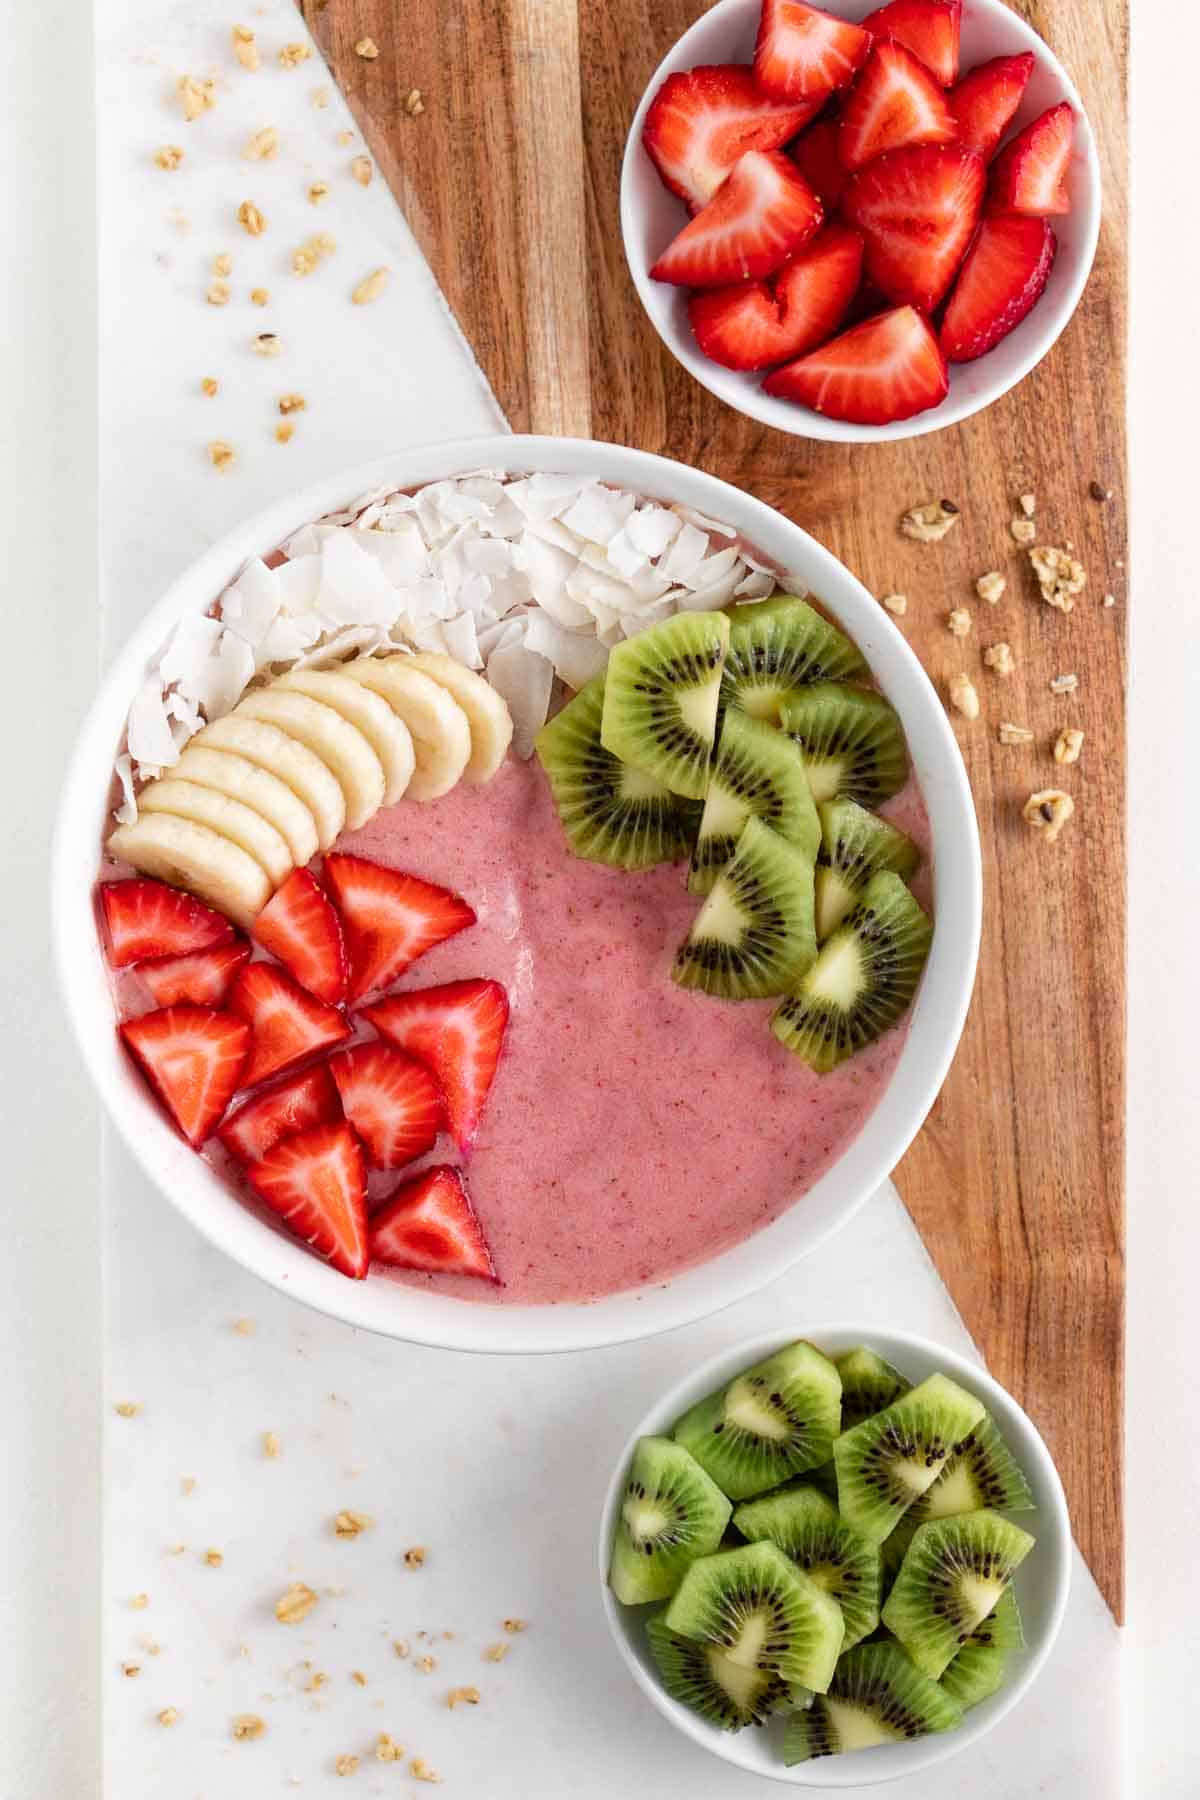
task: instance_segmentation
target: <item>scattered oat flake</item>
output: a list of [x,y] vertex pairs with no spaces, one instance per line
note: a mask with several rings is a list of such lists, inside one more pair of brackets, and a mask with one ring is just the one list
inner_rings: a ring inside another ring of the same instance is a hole
[[971,680],[965,673],[960,672],[951,677],[948,687],[950,700],[955,709],[965,717],[972,720],[979,716],[980,706],[978,694]]
[[227,276],[233,272],[233,257],[228,253],[220,253],[213,260],[213,273],[218,276]]
[[289,393],[281,396],[278,402],[278,411],[285,416],[298,411],[303,411],[307,405],[304,395],[297,393]]
[[169,1546],[167,1553],[174,1556],[183,1555],[186,1551],[186,1545],[181,1542]]
[[313,1670],[306,1681],[304,1691],[314,1693],[321,1691],[329,1682],[329,1675],[323,1671]]
[[204,395],[208,397],[213,397],[219,392],[219,383],[215,378],[209,377],[204,377],[201,382],[201,390]]
[[404,102],[405,112],[412,117],[421,115],[425,111],[421,90],[414,88],[406,96]]
[[344,130],[337,133],[336,142],[340,147],[345,147],[354,142],[355,133],[350,130]]
[[256,354],[266,357],[275,357],[282,354],[284,346],[281,338],[275,332],[263,332],[256,335],[252,340],[252,348]]
[[478,1688],[473,1685],[456,1687],[448,1692],[446,1699],[446,1705],[452,1710],[461,1704],[478,1705],[480,1701],[480,1694]]
[[381,1732],[378,1737],[374,1752],[376,1759],[382,1762],[396,1762],[402,1760],[405,1754],[404,1747],[395,1740],[387,1732]]
[[311,204],[318,204],[328,196],[330,190],[328,183],[321,181],[315,181],[308,187],[308,198]]
[[206,292],[206,299],[209,304],[215,306],[223,306],[229,303],[231,296],[231,289],[227,280],[221,279],[215,279],[210,284]]
[[1008,677],[1015,668],[1015,661],[1010,645],[1005,642],[1000,642],[986,648],[983,653],[983,662],[1001,677]]
[[269,303],[270,297],[269,290],[259,287],[250,290],[250,299],[253,304],[260,307],[264,307]]
[[1036,496],[1029,491],[1018,496],[1018,505],[1023,515],[1027,518],[1032,518],[1036,511]]
[[184,159],[185,152],[182,147],[175,145],[166,145],[159,148],[154,155],[154,161],[157,167],[166,171],[173,171],[178,169]]
[[1019,515],[1013,517],[1010,522],[1010,532],[1014,540],[1019,544],[1024,546],[1033,545],[1037,535],[1036,522]]
[[341,1539],[354,1539],[364,1531],[374,1526],[375,1521],[372,1515],[343,1508],[336,1515],[333,1522],[334,1535]]
[[1000,724],[998,730],[999,741],[1003,744],[1010,745],[1026,744],[1032,742],[1034,737],[1033,731],[1025,727],[1006,721]]
[[882,597],[880,602],[883,607],[895,616],[902,616],[907,612],[908,602],[907,596],[901,593],[892,593]]
[[189,75],[179,76],[176,87],[185,120],[191,123],[216,105],[216,83],[210,79],[199,80]]
[[1005,577],[998,571],[990,571],[976,579],[975,588],[978,597],[989,604],[996,604],[1004,593],[1007,585]]
[[354,304],[361,305],[372,303],[382,295],[387,283],[389,271],[385,266],[374,269],[353,291],[352,298]]
[[406,1567],[411,1570],[419,1569],[424,1566],[428,1552],[424,1546],[415,1546],[406,1550],[403,1555],[403,1560]]
[[360,1758],[356,1754],[348,1753],[337,1757],[334,1766],[336,1775],[343,1777],[356,1773],[360,1765]]
[[370,185],[373,177],[373,166],[368,156],[361,154],[353,158],[350,166],[353,179],[359,184],[365,187]]
[[1022,816],[1029,825],[1048,841],[1055,841],[1074,812],[1074,801],[1070,795],[1060,790],[1046,789],[1031,794],[1022,809]]
[[328,233],[318,233],[307,240],[292,253],[291,266],[293,273],[303,276],[310,274],[336,249],[336,242]]
[[149,1637],[142,1637],[139,1641],[140,1646],[148,1655],[156,1657],[161,1653],[161,1645],[156,1641]]
[[295,426],[291,421],[278,423],[274,429],[274,438],[281,444],[286,444],[291,441],[295,431]]
[[197,1484],[194,1476],[183,1476],[180,1483],[181,1492],[185,1497],[191,1495],[195,1490]]
[[245,158],[252,161],[273,160],[278,154],[280,143],[278,130],[271,125],[258,130],[248,139],[243,153]]
[[407,1659],[410,1653],[410,1647],[407,1639],[395,1639],[392,1644],[394,1652],[399,1659]]
[[252,72],[258,69],[261,61],[260,54],[256,45],[254,31],[246,25],[234,24],[231,34],[234,53],[237,61],[246,70]]
[[122,1663],[121,1668],[122,1675],[127,1678],[135,1678],[141,1674],[141,1668],[140,1664],[130,1661]]
[[423,1757],[415,1756],[409,1762],[409,1772],[415,1780],[438,1785],[442,1780],[440,1774],[427,1763]]
[[414,1667],[417,1671],[427,1674],[433,1672],[437,1666],[436,1658],[428,1654],[415,1660]]
[[139,1593],[132,1596],[130,1600],[130,1605],[133,1610],[143,1610],[149,1605],[149,1596],[145,1593]]
[[114,1410],[117,1415],[123,1418],[133,1418],[139,1415],[142,1409],[141,1403],[126,1401],[121,1401],[114,1404]]
[[486,1647],[483,1653],[484,1659],[493,1663],[501,1663],[509,1652],[510,1647],[508,1643],[502,1642],[496,1642]]
[[1057,695],[1073,692],[1077,690],[1079,683],[1078,675],[1074,673],[1065,673],[1051,678],[1049,685],[1050,691]]
[[1079,761],[1085,737],[1084,731],[1077,728],[1064,728],[1059,734],[1053,748],[1053,760],[1059,764],[1073,764]]
[[180,1714],[174,1706],[168,1706],[157,1713],[157,1720],[161,1727],[169,1728],[177,1724]]
[[378,47],[371,37],[363,37],[354,44],[354,54],[362,60],[376,60],[379,55]]
[[223,1552],[215,1548],[209,1548],[204,1552],[203,1561],[208,1566],[216,1568],[223,1566],[224,1558]]
[[947,618],[947,627],[952,635],[960,638],[970,634],[972,626],[972,618],[968,610],[964,608],[956,608],[951,611]]
[[312,1611],[318,1602],[318,1595],[303,1582],[296,1581],[291,1583],[284,1593],[275,1603],[275,1616],[281,1622],[289,1625],[301,1623]]
[[511,1635],[522,1633],[528,1629],[528,1623],[523,1619],[511,1616],[503,1621],[503,1629]]
[[239,1714],[234,1717],[231,1728],[231,1735],[236,1740],[253,1740],[262,1737],[267,1729],[266,1722],[260,1716],[252,1714]]
[[352,1670],[350,1677],[351,1681],[360,1687],[366,1687],[368,1684],[368,1678],[364,1672],[360,1670]]
[[281,1440],[278,1433],[272,1430],[268,1430],[263,1433],[262,1443],[264,1455],[269,1459],[278,1459],[281,1453]]
[[1087,577],[1082,565],[1069,553],[1069,546],[1064,548],[1043,545],[1030,548],[1029,557],[1038,581],[1042,599],[1051,606],[1065,613],[1073,611],[1075,597],[1086,587]]
[[328,107],[331,96],[330,88],[321,86],[310,90],[310,102],[315,109],[323,110]]
[[207,449],[210,462],[214,468],[221,472],[228,472],[232,467],[236,458],[236,453],[230,444],[222,440],[214,440],[209,443]]
[[936,542],[945,537],[962,516],[954,502],[943,499],[930,501],[912,508],[900,517],[899,527],[902,534],[918,542]]
[[237,220],[251,237],[261,236],[267,227],[266,218],[257,205],[246,199],[238,206]]
[[309,59],[311,52],[310,46],[306,43],[299,41],[294,41],[283,46],[278,53],[278,60],[280,67],[286,70],[294,69]]

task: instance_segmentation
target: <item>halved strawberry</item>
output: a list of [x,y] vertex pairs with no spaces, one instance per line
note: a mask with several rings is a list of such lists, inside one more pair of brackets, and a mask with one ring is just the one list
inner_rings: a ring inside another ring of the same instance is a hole
[[939,404],[949,390],[946,363],[927,321],[912,307],[902,307],[874,317],[835,338],[802,359],[772,373],[763,384],[767,392],[804,403],[828,417],[857,423],[882,424],[908,418]]
[[437,1273],[480,1277],[495,1282],[497,1278],[486,1239],[466,1192],[460,1172],[446,1164],[429,1169],[400,1187],[385,1205],[374,1213],[370,1222],[370,1254],[376,1260],[399,1267]]
[[423,1064],[384,1043],[363,1043],[334,1055],[327,1066],[339,1093],[343,1112],[362,1140],[372,1167],[396,1170],[431,1149],[443,1124],[442,1094],[433,1076]]
[[903,44],[887,39],[877,42],[843,107],[838,149],[844,168],[854,171],[885,152],[910,144],[950,142],[958,132],[944,94],[923,64]]
[[346,997],[347,965],[343,936],[337,913],[313,875],[306,869],[298,868],[286,879],[259,914],[251,929],[256,941],[279,960],[308,992],[334,1006]]
[[306,993],[282,969],[261,960],[246,965],[235,979],[228,997],[228,1007],[248,1024],[254,1034],[250,1056],[243,1074],[242,1085],[250,1087],[326,1047],[341,1042],[350,1035],[350,1028],[341,1013]]
[[971,69],[945,97],[958,126],[959,141],[989,161],[1017,110],[1034,67],[1034,56],[1030,51],[1016,55],[996,57]]
[[813,115],[820,101],[796,103],[770,99],[756,84],[749,68],[741,65],[712,65],[669,75],[657,92],[646,115],[642,141],[665,186],[686,202],[693,213],[705,206],[742,154],[749,149],[772,150],[787,142]]
[[426,951],[476,922],[476,913],[460,896],[445,888],[349,854],[333,852],[325,858],[324,871],[340,913],[350,967],[348,998],[352,1002],[392,982]]
[[820,200],[827,218],[837,207],[848,178],[839,153],[840,113],[821,118],[805,131],[790,148],[789,153]]
[[944,295],[965,252],[979,216],[985,185],[985,166],[977,154],[952,144],[912,146],[888,153],[855,174],[843,195],[842,214],[865,235],[865,273],[893,301],[931,312]]
[[230,920],[184,892],[152,879],[135,878],[103,883],[99,891],[108,937],[108,960],[113,967],[124,967],[149,958],[177,957],[231,941],[236,935]]
[[890,37],[901,43],[919,58],[943,87],[948,87],[957,80],[962,0],[892,0],[865,18],[861,24],[878,38]]
[[185,1001],[220,1008],[235,973],[250,956],[250,945],[241,940],[209,950],[193,952],[182,956],[153,959],[142,963],[137,970],[139,978],[144,982],[157,1006],[163,1007]]
[[780,99],[797,101],[820,97],[847,84],[868,53],[871,35],[863,28],[806,4],[804,0],[764,0],[754,55],[754,78],[765,93]]
[[1028,314],[1046,287],[1057,250],[1057,240],[1048,220],[1017,215],[997,214],[984,216],[947,303],[940,334],[941,348],[950,362],[966,362],[986,354]]
[[354,1279],[364,1279],[369,1266],[366,1171],[361,1147],[352,1128],[344,1122],[307,1129],[281,1140],[247,1171],[247,1177],[259,1197],[299,1236],[341,1272]]
[[784,153],[751,151],[742,156],[713,199],[677,235],[650,271],[655,280],[691,287],[714,287],[759,278],[772,272],[816,231],[822,220],[822,206],[793,163]]
[[241,1082],[252,1036],[243,1020],[227,1012],[191,1004],[179,1004],[145,1014],[119,1025],[119,1033],[159,1098],[188,1142],[197,1148],[209,1136]]
[[993,164],[988,199],[990,209],[1034,216],[1065,214],[1071,209],[1065,178],[1071,155],[1075,118],[1071,105],[1064,101],[1044,112],[1000,150]]
[[854,229],[836,223],[825,228],[766,281],[694,293],[688,303],[689,320],[698,345],[709,358],[726,367],[743,370],[766,368],[800,355],[825,340],[837,329],[859,285],[862,260],[862,239]]
[[364,1009],[364,1015],[383,1037],[428,1066],[442,1090],[449,1129],[464,1153],[474,1139],[500,1056],[509,1015],[507,995],[499,982],[485,979],[470,979],[395,995]]
[[217,1135],[229,1153],[244,1163],[257,1162],[282,1139],[318,1125],[335,1123],[343,1116],[339,1096],[327,1064],[320,1063],[279,1083],[239,1107],[221,1127]]

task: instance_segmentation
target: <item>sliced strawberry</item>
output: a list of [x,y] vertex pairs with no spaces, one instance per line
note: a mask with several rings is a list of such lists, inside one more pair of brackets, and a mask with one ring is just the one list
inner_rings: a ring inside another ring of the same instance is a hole
[[341,1013],[304,992],[282,969],[262,961],[247,964],[233,981],[228,1000],[229,1008],[250,1025],[253,1035],[251,1054],[243,1074],[242,1086],[252,1086],[350,1035],[350,1028]]
[[984,216],[947,303],[940,334],[941,348],[950,362],[966,362],[986,354],[1028,314],[1046,287],[1057,249],[1057,240],[1048,220],[1005,214]]
[[959,141],[989,161],[1019,106],[1034,67],[1034,56],[1030,51],[1016,55],[996,57],[970,70],[945,97],[957,123]]
[[656,280],[691,287],[711,287],[760,278],[772,272],[816,231],[822,220],[821,204],[793,163],[784,153],[751,151],[744,154],[712,200],[677,235],[649,273]]
[[920,60],[901,44],[889,39],[877,42],[843,107],[838,152],[846,170],[856,170],[877,156],[909,144],[949,142],[955,138],[958,129],[941,90]]
[[441,1164],[404,1183],[384,1206],[373,1214],[370,1224],[370,1252],[373,1259],[398,1267],[437,1273],[480,1277],[495,1282],[497,1278],[486,1239],[466,1192],[459,1170]]
[[966,250],[980,213],[985,183],[984,163],[975,153],[954,145],[918,145],[890,152],[856,173],[843,195],[843,215],[863,232],[865,243],[864,265],[867,276],[894,302],[931,312],[943,297]]
[[222,1126],[217,1135],[230,1154],[245,1163],[257,1162],[281,1140],[318,1125],[335,1123],[343,1117],[340,1100],[327,1064],[320,1063],[305,1071],[280,1082],[238,1108]]
[[135,878],[103,883],[99,890],[109,942],[108,960],[113,967],[124,967],[149,958],[177,957],[231,941],[236,935],[230,920],[184,892],[152,879]]
[[369,1265],[366,1178],[362,1149],[351,1127],[343,1122],[304,1130],[277,1142],[246,1174],[256,1193],[291,1229],[342,1273],[354,1279],[364,1279]]
[[444,1096],[448,1127],[464,1153],[473,1142],[500,1057],[509,1014],[507,995],[503,987],[494,980],[470,979],[394,995],[364,1010],[364,1015],[384,1037],[429,1067]]
[[878,38],[893,38],[906,47],[924,64],[943,87],[948,87],[957,80],[962,0],[892,0],[865,18],[861,24]]
[[1071,209],[1065,180],[1071,154],[1075,117],[1070,103],[1063,102],[1046,111],[1003,147],[993,164],[989,192],[989,207],[994,210],[1037,216],[1064,214]]
[[803,0],[764,0],[754,55],[754,78],[765,93],[776,98],[795,101],[823,97],[849,82],[869,51],[872,36],[861,27],[805,4]]
[[343,1112],[362,1140],[371,1166],[381,1169],[398,1169],[431,1149],[443,1124],[442,1094],[431,1072],[421,1063],[384,1043],[363,1043],[334,1055],[327,1066],[339,1093]]
[[840,114],[821,118],[805,131],[790,148],[789,153],[820,200],[827,218],[837,208],[848,177],[839,155]]
[[858,423],[878,425],[908,418],[939,404],[949,390],[946,362],[925,319],[912,307],[902,307],[872,318],[835,338],[802,359],[772,373],[763,385],[768,393],[801,402],[828,417]]
[[157,1006],[164,1007],[185,1001],[201,1005],[221,1007],[234,974],[250,956],[250,946],[242,940],[208,950],[193,952],[183,956],[154,959],[140,964],[137,973],[148,989]]
[[476,912],[459,896],[445,888],[349,854],[333,852],[325,858],[324,871],[340,913],[350,967],[348,998],[352,1002],[391,983],[425,952],[476,922]]
[[694,293],[688,301],[689,320],[700,349],[712,360],[728,368],[747,370],[767,368],[800,355],[822,342],[837,329],[859,285],[862,260],[862,239],[854,229],[835,223],[822,231],[766,281]]
[[184,1003],[154,1011],[119,1025],[120,1035],[159,1098],[188,1142],[197,1147],[209,1136],[241,1082],[252,1036],[243,1020],[221,1010]]
[[252,935],[261,946],[278,959],[307,991],[329,1004],[338,1004],[346,997],[347,963],[341,927],[336,911],[312,874],[306,869],[294,869],[259,914],[252,928]]
[[820,101],[793,102],[773,100],[756,85],[750,69],[741,65],[703,66],[668,76],[652,100],[643,129],[643,143],[667,188],[685,201],[694,213],[709,201],[742,154],[751,149],[774,150],[796,134],[813,114]]

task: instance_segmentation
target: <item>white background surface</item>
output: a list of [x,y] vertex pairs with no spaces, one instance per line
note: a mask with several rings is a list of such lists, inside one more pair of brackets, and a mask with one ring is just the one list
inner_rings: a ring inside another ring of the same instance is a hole
[[[580,1769],[636,1778],[671,1794],[730,1793],[730,1783],[661,1731],[594,1642],[588,1589],[570,1578],[591,1540],[583,1505],[625,1420],[688,1356],[803,1308],[808,1322],[851,1310],[835,1264],[810,1262],[791,1286],[695,1332],[575,1363],[570,1385],[555,1364],[484,1365],[360,1340],[352,1353],[359,1388],[349,1409],[326,1399],[338,1331],[246,1286],[145,1192],[123,1187],[117,1222],[137,1254],[115,1260],[114,1314],[124,1321],[121,1371],[147,1406],[136,1451],[114,1460],[109,1535],[152,1556],[176,1538],[236,1550],[220,1572],[184,1558],[113,1570],[113,1593],[156,1591],[160,1616],[109,1613],[110,1640],[100,1655],[98,1428],[117,1373],[99,1370],[96,1121],[54,1007],[43,937],[44,843],[60,767],[96,670],[89,49],[74,7],[53,3],[11,15],[0,87],[0,184],[12,253],[0,303],[4,415],[0,502],[11,514],[5,612],[12,677],[2,718],[13,791],[4,827],[8,937],[4,989],[9,1255],[0,1260],[0,1367],[5,1371],[0,1598],[6,1677],[0,1685],[0,1797],[87,1800],[98,1791],[97,1696],[128,1636],[153,1631],[165,1647],[136,1698],[143,1718],[171,1699],[202,1725],[283,1689],[264,1606],[289,1562],[316,1585],[349,1583],[331,1552],[380,1558],[376,1612],[365,1625],[350,1596],[322,1601],[322,1622],[347,1632],[347,1650],[319,1654],[340,1685],[326,1713],[289,1705],[308,1787],[326,1757],[383,1728],[402,1734],[478,1800],[580,1788]],[[1193,577],[1195,361],[1182,342],[1200,279],[1200,255],[1181,215],[1176,169],[1187,153],[1186,14],[1166,62],[1149,43],[1135,164],[1134,499],[1137,546],[1132,723],[1130,1622],[1125,1641],[1134,1794],[1193,1795],[1198,1557],[1187,1536],[1200,1479],[1200,1453],[1179,1420],[1194,1417],[1189,1358],[1199,1235],[1193,1192],[1199,1145],[1193,1044],[1198,961],[1186,933],[1200,900],[1192,795],[1200,763],[1191,729],[1200,638]],[[445,1682],[477,1680],[476,1648],[512,1608],[536,1625],[495,1678],[496,1708],[442,1715],[379,1665],[381,1628],[453,1627],[464,1636],[446,1651]],[[141,538],[154,577],[171,571],[211,527],[203,480],[179,493],[166,434],[154,453],[114,434],[106,415],[103,450],[130,469],[118,529]],[[916,1272],[898,1310],[891,1270],[911,1250],[906,1223],[885,1199],[824,1255],[863,1283],[863,1313],[936,1332],[940,1294]],[[205,1784],[159,1773],[109,1786],[120,1800],[273,1792],[282,1727],[259,1745],[230,1747],[260,1759]],[[1075,1639],[1071,1706],[1022,1717],[1027,1740],[1071,1744],[1097,1686],[1094,1639]],[[469,1512],[421,1514],[425,1462],[482,1483]],[[297,476],[352,459],[374,447],[328,402],[319,464],[291,463]],[[437,1547],[419,1619],[394,1555],[411,1540]],[[322,1535],[330,1511],[346,1503],[378,1514],[377,1533],[346,1546]],[[1090,1800],[1096,1785],[1060,1752],[1041,1781],[1064,1800]],[[165,1693],[172,1641],[199,1645],[186,1696]],[[1022,1796],[1031,1791],[996,1735],[991,1789],[970,1789]],[[279,1429],[288,1460],[268,1471],[254,1459],[254,1434]],[[356,392],[355,409],[407,408],[379,382]],[[516,1738],[556,1778],[550,1787],[509,1759]],[[496,1420],[493,1440],[455,1429],[476,1408]],[[500,1441],[525,1450],[518,1483],[490,1447]],[[259,1642],[252,1694],[231,1652]],[[606,1724],[598,1762],[579,1755],[599,1713]],[[283,1475],[284,1497],[256,1505],[265,1473]],[[378,1678],[360,1697],[343,1672],[357,1665]],[[253,1340],[227,1331],[239,1311],[259,1320]],[[422,1406],[432,1377],[459,1405]],[[386,1691],[404,1699],[395,1721],[370,1703]],[[405,1425],[414,1408],[423,1423],[416,1457]],[[441,436],[427,400],[418,436]],[[512,1542],[538,1544],[538,1555],[509,1561]],[[142,1735],[154,1755],[185,1748]],[[199,1485],[185,1502],[175,1483],[186,1473]],[[260,503],[250,475],[239,512]],[[177,514],[164,534],[155,501]],[[520,1495],[522,1536],[508,1535]]]

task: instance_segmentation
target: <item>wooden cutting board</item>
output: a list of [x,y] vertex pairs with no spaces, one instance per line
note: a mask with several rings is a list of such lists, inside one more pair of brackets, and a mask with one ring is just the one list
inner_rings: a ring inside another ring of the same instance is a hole
[[[513,429],[615,440],[694,464],[749,490],[813,532],[878,594],[906,593],[904,630],[943,693],[954,670],[970,671],[984,703],[974,723],[953,715],[974,790],[985,855],[985,926],[976,995],[958,1059],[931,1116],[896,1177],[929,1251],[993,1371],[1039,1423],[1064,1475],[1078,1542],[1118,1620],[1122,1613],[1125,589],[1124,440],[1126,8],[1123,0],[1026,0],[1017,8],[1074,72],[1100,145],[1107,207],[1096,268],[1075,320],[1041,368],[985,414],[936,436],[854,450],[787,437],[737,416],[701,389],[671,360],[642,314],[624,264],[618,225],[618,168],[631,115],[658,60],[705,6],[685,0],[303,0],[309,21]],[[1036,494],[1039,541],[1075,547],[1089,584],[1069,618],[1043,605],[1008,526],[1020,494]],[[1062,785],[1076,797],[1076,815],[1056,844],[1042,842],[1020,819],[1031,790]],[[900,513],[934,496],[954,500],[963,520],[940,545],[915,545],[897,532]],[[1058,769],[1049,748],[1066,723],[1087,733],[1080,764]],[[1017,670],[1005,681],[982,667],[981,648],[1001,638],[1011,644]],[[975,599],[973,578],[996,567],[1008,576],[1008,592],[994,609]],[[1001,719],[1032,727],[1034,743],[1016,748],[997,741]],[[948,633],[947,610],[965,604],[975,621],[965,641]],[[1075,695],[1053,697],[1050,677],[1078,673]],[[355,52],[362,39],[374,40],[375,59]]]

